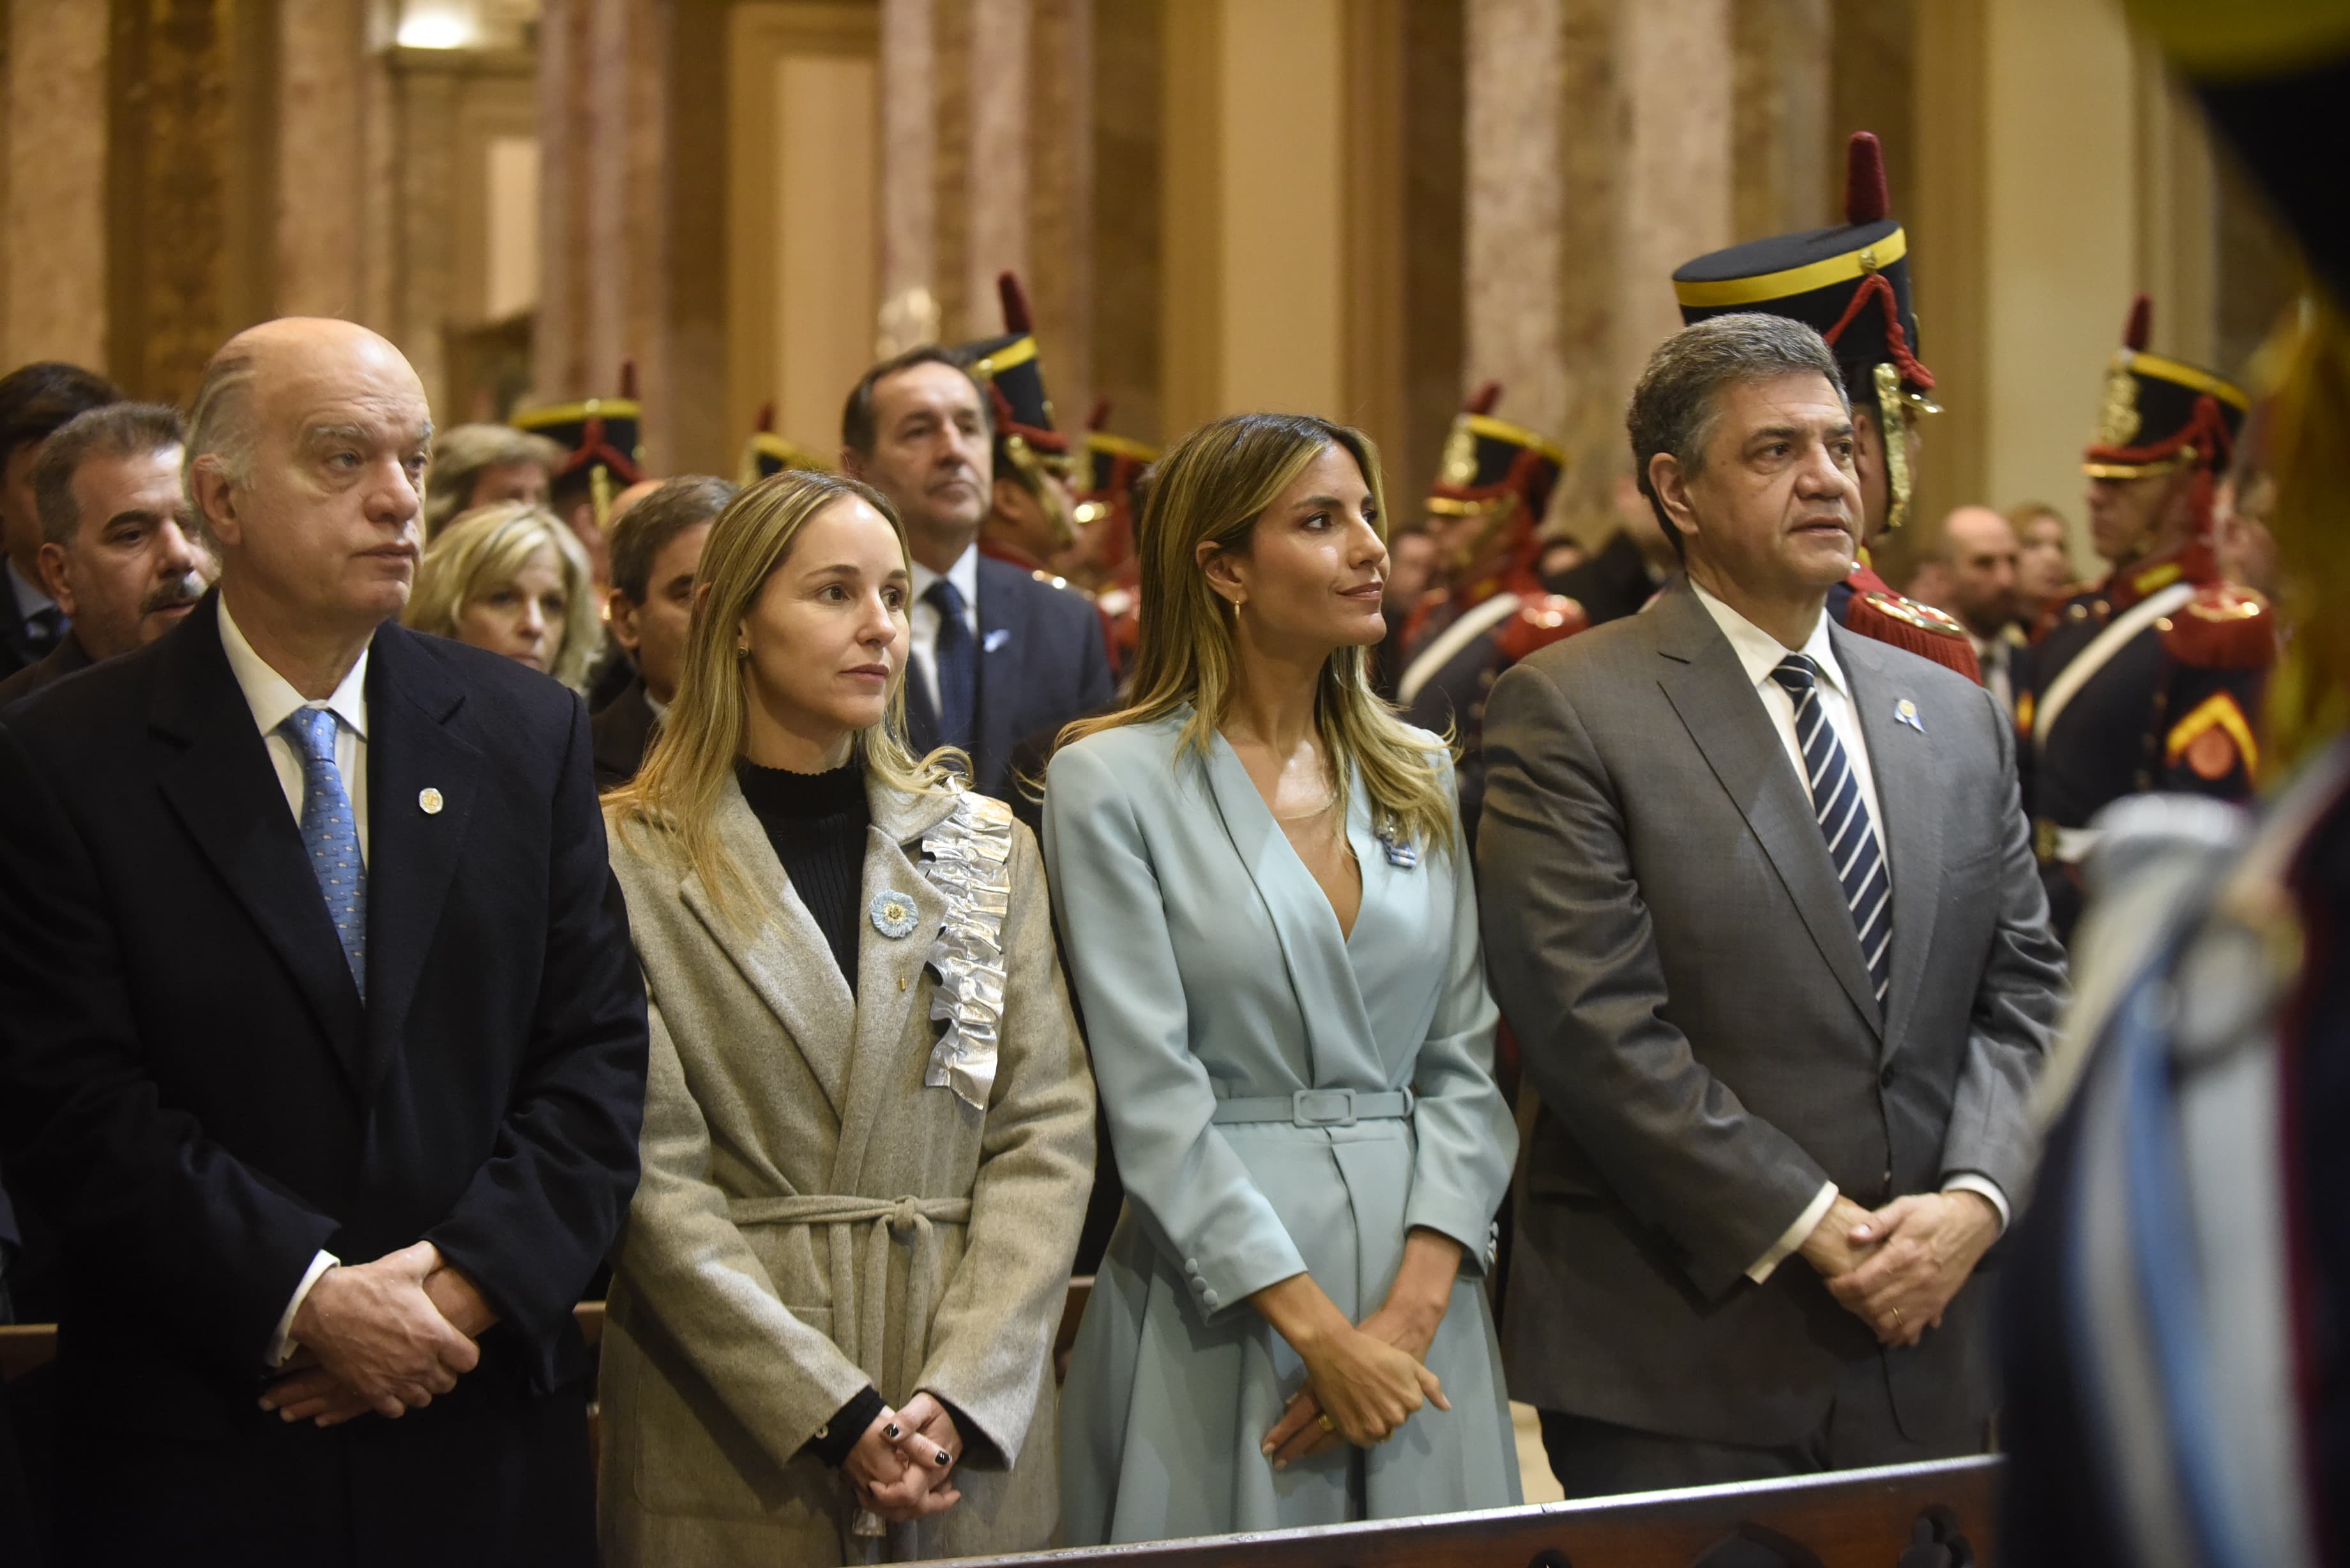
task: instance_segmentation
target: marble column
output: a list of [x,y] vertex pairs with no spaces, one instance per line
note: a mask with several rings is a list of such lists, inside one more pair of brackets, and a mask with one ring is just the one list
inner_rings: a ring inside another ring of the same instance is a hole
[[970,161],[964,190],[968,202],[964,259],[965,335],[984,337],[1001,330],[996,283],[999,273],[1010,269],[1033,286],[1029,243],[1030,162],[1031,0],[969,0],[970,30],[967,55]]
[[[1731,19],[1733,59],[1732,140],[1737,154],[1731,190],[1733,239],[1743,241],[1835,222],[1831,186],[1841,178],[1842,160],[1830,161],[1834,61],[1829,0],[1733,0]],[[1889,123],[1878,129],[1880,136],[1897,136],[1907,128]]]
[[[278,180],[275,202],[276,305],[284,314],[344,317],[389,327],[372,309],[382,285],[369,274],[388,272],[390,251],[381,245],[367,209],[388,195],[369,167],[370,119],[387,106],[374,81],[382,70],[368,47],[366,0],[315,0],[283,9],[280,24],[276,137]],[[423,344],[407,344],[411,359]]]
[[937,103],[934,0],[880,0],[881,150],[881,305],[876,349],[886,356],[939,337],[942,327],[935,285],[937,274]]
[[1556,432],[1565,423],[1570,396],[1562,318],[1566,171],[1561,160],[1567,102],[1565,23],[1570,0],[1468,0],[1465,17],[1466,149],[1463,389],[1490,379],[1503,384],[1505,417],[1539,431]]
[[85,0],[12,0],[6,14],[5,319],[0,319],[0,343],[9,365],[50,357],[102,368],[108,358],[107,241],[109,7]]
[[1733,82],[1730,0],[1644,0],[1623,10],[1617,60],[1625,132],[1613,351],[1616,385],[1627,395],[1656,345],[1681,325],[1669,277],[1682,262],[1729,244],[1732,235],[1731,140],[1731,93],[1691,91],[1691,84]]
[[534,340],[535,396],[542,403],[619,393],[625,365],[633,365],[646,412],[644,432],[649,465],[661,472],[676,449],[671,389],[669,177],[669,86],[677,16],[671,0],[546,0],[539,28],[541,128],[542,279]]
[[[1033,305],[1058,425],[1073,433],[1081,428],[1096,394],[1092,354],[1096,267],[1092,246],[1096,219],[1094,53],[1095,9],[1091,0],[1035,0],[1030,32],[1028,111],[1028,199],[1024,239],[1028,257],[1021,270]],[[1128,201],[1121,212],[1139,205]]]

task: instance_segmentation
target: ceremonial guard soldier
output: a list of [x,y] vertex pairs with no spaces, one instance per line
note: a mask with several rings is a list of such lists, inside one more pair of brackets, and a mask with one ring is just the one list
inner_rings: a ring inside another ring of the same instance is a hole
[[[2128,799],[2108,811],[2087,871],[2095,896],[2074,953],[2076,1009],[2043,1090],[2047,1145],[2034,1201],[2004,1249],[2007,1470],[1999,1551],[2010,1568],[2120,1568],[2160,1562],[2182,1568],[2311,1568],[2342,1562],[2350,1503],[2350,628],[2337,609],[2349,591],[2350,316],[2350,234],[2334,182],[2310,176],[2340,151],[2350,51],[2337,12],[2274,0],[2189,8],[2138,0],[2128,7],[2196,90],[2205,118],[2299,240],[2316,283],[2256,371],[2286,639],[2274,685],[2262,704],[2264,799],[2258,815],[2173,796]],[[2147,355],[2129,363],[2142,428],[2100,444],[2157,445],[2178,416],[2158,418]]]
[[1055,430],[1030,309],[1015,274],[1000,274],[999,291],[1005,333],[954,348],[988,400],[993,426],[993,499],[978,542],[983,556],[1029,570],[1039,581],[1064,587],[1070,586],[1052,569],[1052,561],[1073,542],[1072,458],[1068,438]]
[[746,440],[739,467],[739,483],[745,488],[785,470],[830,472],[832,467],[813,452],[775,433],[774,405],[768,402],[760,409],[752,435]]
[[1930,399],[1936,379],[1918,357],[1918,327],[1910,299],[1905,230],[1890,215],[1881,146],[1874,134],[1861,130],[1848,140],[1845,224],[1766,238],[1700,256],[1673,273],[1674,287],[1685,324],[1731,312],[1756,311],[1790,317],[1817,329],[1835,354],[1851,403],[1866,530],[1849,581],[1831,591],[1827,611],[1848,630],[1906,649],[1981,680],[1979,662],[1962,625],[1946,613],[1896,593],[1870,566],[1868,547],[1907,522],[1915,491],[1918,417],[1939,410]]
[[622,365],[622,394],[533,409],[515,413],[510,422],[516,428],[554,440],[566,452],[554,472],[549,504],[579,535],[596,564],[598,584],[608,579],[604,537],[615,495],[645,477],[641,444],[641,410],[635,394],[635,370],[632,362]]
[[1412,724],[1438,734],[1451,734],[1461,752],[1457,774],[1463,831],[1473,844],[1483,793],[1482,728],[1486,697],[1502,673],[1534,651],[1586,628],[1588,622],[1579,604],[1544,590],[1534,569],[1541,545],[1538,531],[1551,493],[1565,468],[1565,453],[1546,437],[1493,416],[1501,388],[1487,381],[1455,419],[1443,452],[1440,472],[1424,504],[1435,517],[1446,587],[1414,615],[1404,635],[1405,660],[1396,701]]
[[2267,674],[2276,656],[2276,623],[2264,597],[2223,579],[2210,547],[2212,485],[2228,468],[2250,402],[2244,391],[2206,369],[2146,352],[2151,311],[2140,295],[2106,376],[2095,443],[2085,452],[2092,535],[2112,570],[2101,583],[2062,598],[2043,610],[2015,701],[2026,797],[2057,929],[2068,936],[2083,901],[2079,867],[2095,841],[2091,818],[2120,796],[2151,791],[2184,791],[2237,802],[2251,795],[2259,753],[2254,732]]
[[1107,400],[1099,400],[1087,424],[1086,445],[1087,488],[1078,496],[1076,518],[1078,529],[1099,528],[1093,561],[1098,576],[1097,603],[1109,624],[1113,666],[1121,672],[1129,666],[1139,639],[1139,561],[1135,535],[1146,478],[1159,454],[1157,449],[1106,430],[1111,406]]

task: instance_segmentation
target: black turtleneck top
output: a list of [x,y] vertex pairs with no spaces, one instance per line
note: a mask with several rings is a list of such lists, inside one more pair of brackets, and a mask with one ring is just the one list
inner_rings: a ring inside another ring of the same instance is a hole
[[856,993],[858,946],[863,912],[861,906],[862,870],[870,815],[863,769],[858,762],[819,775],[759,766],[745,761],[738,763],[737,776],[746,802],[760,822],[792,885],[819,927],[851,992]]

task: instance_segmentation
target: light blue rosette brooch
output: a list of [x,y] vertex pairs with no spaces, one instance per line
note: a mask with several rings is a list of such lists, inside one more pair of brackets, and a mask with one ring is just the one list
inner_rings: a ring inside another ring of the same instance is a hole
[[917,923],[917,912],[914,901],[910,896],[893,889],[886,889],[875,896],[869,907],[869,916],[874,926],[881,934],[894,940],[901,940],[912,934]]

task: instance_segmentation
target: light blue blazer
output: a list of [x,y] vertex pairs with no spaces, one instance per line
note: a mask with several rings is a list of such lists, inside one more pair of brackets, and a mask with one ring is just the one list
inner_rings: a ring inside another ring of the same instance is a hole
[[[1393,855],[1377,834],[1359,776],[1350,788],[1347,834],[1364,879],[1362,907],[1350,937],[1225,741],[1178,759],[1185,710],[1161,722],[1102,732],[1058,753],[1048,769],[1044,838],[1053,894],[1128,1202],[1098,1274],[1063,1390],[1062,1503],[1068,1545],[1160,1539],[1510,1505],[1521,1495],[1498,1352],[1482,1277],[1516,1149],[1515,1127],[1492,1073],[1496,1012],[1484,983],[1470,862],[1452,848],[1419,844]],[[1454,1408],[1424,1407],[1396,1437],[1368,1451],[1340,1446],[1276,1475],[1257,1447],[1303,1379],[1302,1362],[1248,1303],[1250,1294],[1304,1270],[1357,1322],[1384,1301],[1410,1228],[1430,1227],[1462,1243],[1463,1270],[1428,1359]]]

